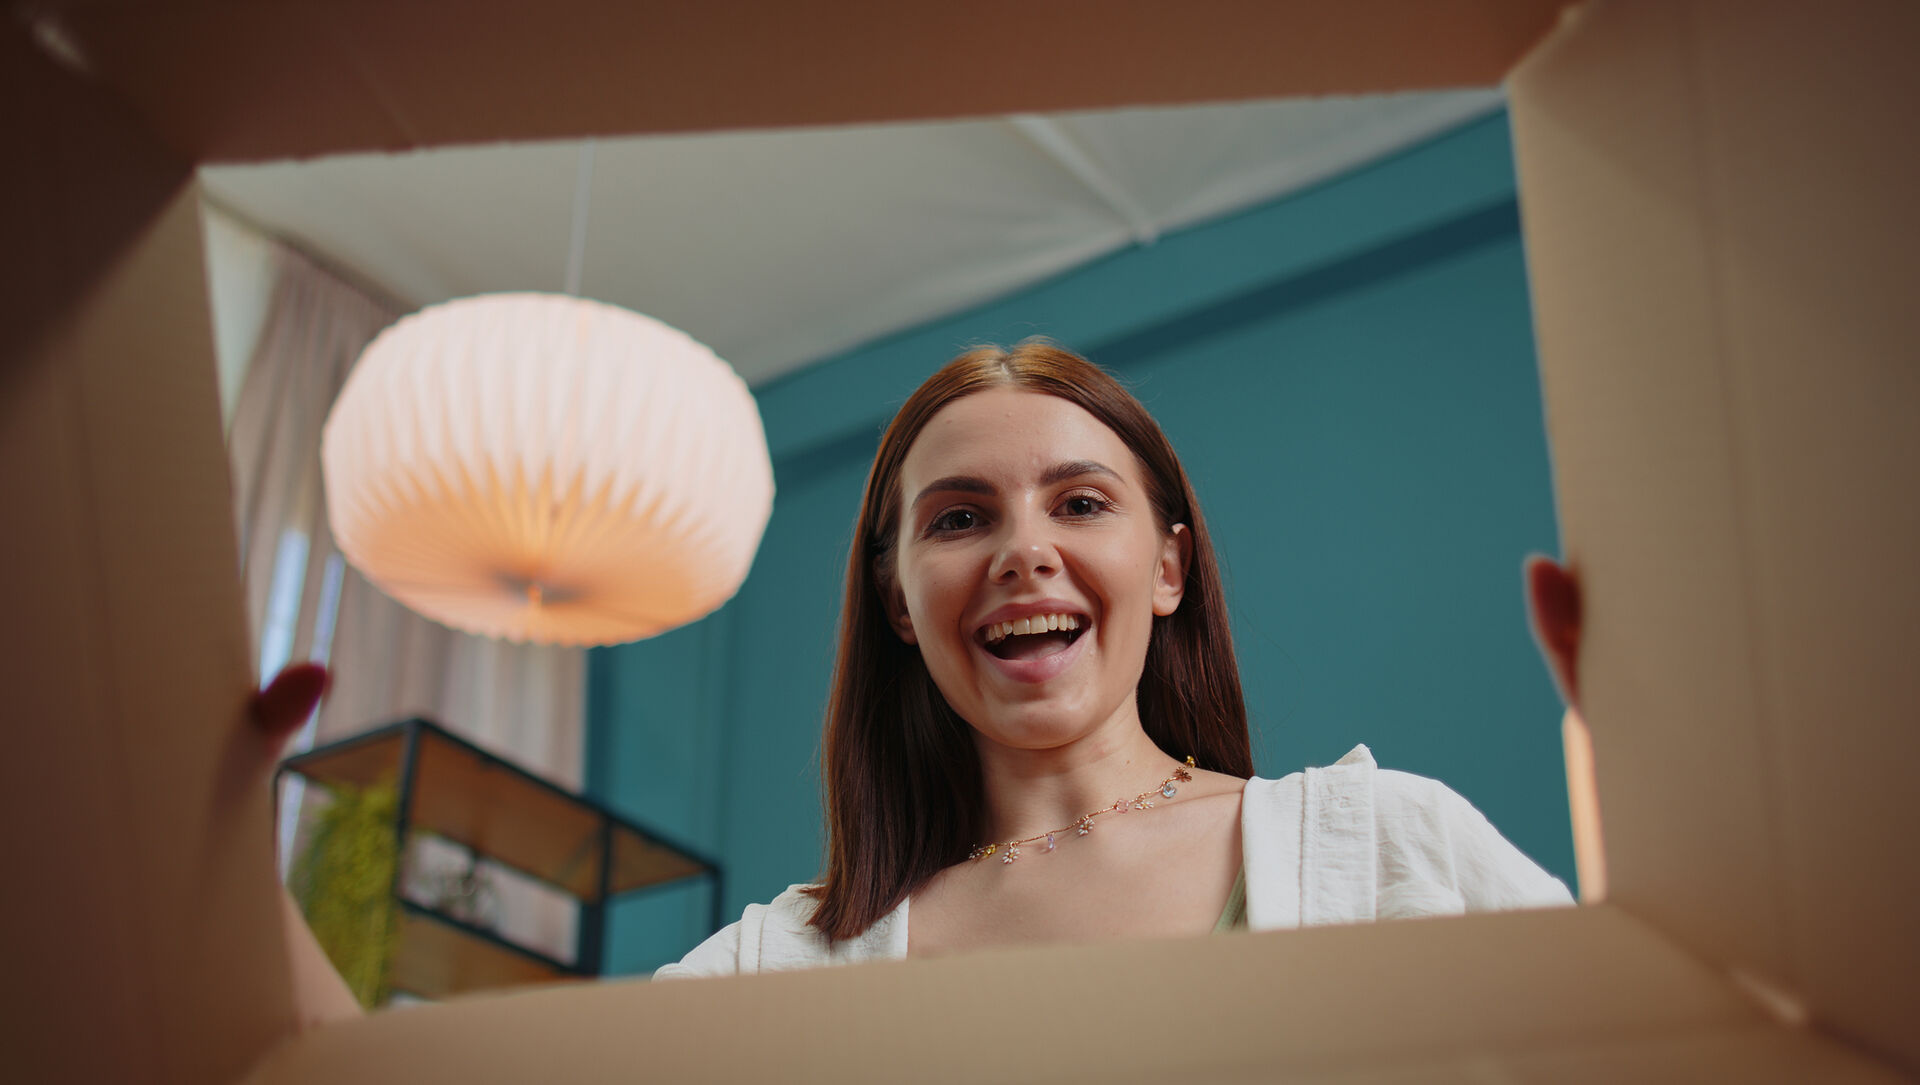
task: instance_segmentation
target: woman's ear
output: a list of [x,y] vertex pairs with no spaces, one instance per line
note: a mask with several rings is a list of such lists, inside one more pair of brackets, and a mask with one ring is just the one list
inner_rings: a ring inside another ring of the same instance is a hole
[[1165,538],[1157,567],[1153,598],[1153,611],[1158,616],[1168,616],[1176,611],[1183,597],[1191,558],[1192,535],[1185,524],[1175,524]]
[[1544,556],[1532,555],[1524,563],[1524,574],[1532,629],[1547,664],[1566,703],[1577,710],[1579,702],[1578,656],[1583,620],[1581,591],[1577,575],[1571,568]]
[[917,645],[917,639],[903,593],[894,579],[879,568],[877,561],[871,575],[879,594],[890,625],[896,634],[906,644]]

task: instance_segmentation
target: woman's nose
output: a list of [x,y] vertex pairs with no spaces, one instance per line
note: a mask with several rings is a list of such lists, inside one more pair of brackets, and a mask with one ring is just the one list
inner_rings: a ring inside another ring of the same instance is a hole
[[1051,525],[1043,519],[1018,518],[1009,522],[1000,547],[995,556],[989,576],[996,582],[1012,581],[1024,577],[1045,577],[1057,573],[1060,568],[1060,557],[1048,530]]

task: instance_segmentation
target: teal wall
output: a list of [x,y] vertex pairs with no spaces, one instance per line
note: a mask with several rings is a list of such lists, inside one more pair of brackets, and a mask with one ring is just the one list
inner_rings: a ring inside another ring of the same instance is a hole
[[[1194,479],[1224,561],[1259,770],[1268,777],[1331,761],[1364,740],[1383,765],[1441,778],[1472,800],[1519,846],[1572,884],[1573,866],[1558,729],[1560,706],[1527,634],[1519,568],[1526,552],[1557,550],[1506,118],[1499,114],[1300,194],[1121,253],[1007,298],[866,346],[759,389],[780,493],[752,574],[738,596],[712,618],[657,640],[593,652],[589,672],[589,788],[633,817],[720,857],[728,869],[721,910],[728,916],[816,873],[822,848],[816,758],[843,568],[865,470],[890,413],[924,377],[968,344],[1047,334],[1120,374],[1164,426]],[[701,888],[662,890],[617,906],[608,952],[615,972],[644,971],[683,952],[704,933],[709,897]]]

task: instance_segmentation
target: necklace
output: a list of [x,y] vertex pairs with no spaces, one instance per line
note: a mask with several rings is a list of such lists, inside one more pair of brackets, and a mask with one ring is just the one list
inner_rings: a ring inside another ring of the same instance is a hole
[[1188,769],[1195,766],[1194,757],[1188,756],[1183,767],[1179,767],[1156,788],[1142,793],[1132,799],[1119,799],[1112,805],[1084,815],[1071,825],[1021,839],[976,846],[969,854],[968,858],[976,862],[999,853],[1001,864],[1012,864],[1022,856],[1019,846],[1045,840],[1044,851],[1052,852],[1057,846],[1057,837],[1071,831],[1077,836],[1088,836],[1092,831],[1094,819],[1109,813],[1123,813],[1129,810],[1145,810],[1155,807],[1154,794],[1169,799],[1177,793],[1176,782],[1187,782],[1194,779]]

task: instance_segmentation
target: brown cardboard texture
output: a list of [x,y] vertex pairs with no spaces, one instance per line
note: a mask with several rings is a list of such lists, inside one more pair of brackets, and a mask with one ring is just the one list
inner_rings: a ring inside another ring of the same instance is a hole
[[[543,7],[433,2],[416,5],[42,3],[0,27],[9,271],[0,430],[12,605],[0,614],[0,691],[11,742],[0,780],[7,844],[8,1071],[23,1080],[292,1082],[418,1076],[481,1081],[782,1078],[1331,1080],[1336,1081],[1886,1080],[1920,1070],[1920,1037],[1910,1028],[1920,971],[1908,774],[1920,751],[1905,691],[1920,638],[1920,485],[1912,298],[1920,169],[1906,116],[1919,99],[1920,16],[1911,4],[1597,0],[1550,31],[1555,4],[1514,2],[925,5],[842,3],[694,13],[579,0]],[[243,718],[248,672],[190,176],[192,162],[495,139],[1144,104],[1488,81],[1507,70],[1564,545],[1587,586],[1580,683],[1605,819],[1610,904],[1593,908],[1123,945],[1067,946],[733,980],[546,989],[301,1028],[326,1012],[290,955],[270,859],[265,753]]]
[[16,1080],[229,1080],[293,1024],[268,843],[268,809],[256,775],[231,771],[248,738],[237,718],[250,682],[202,273],[197,197],[190,166],[154,144],[115,102],[56,68],[10,30],[0,37],[0,116],[16,152],[7,182],[6,354],[0,369],[0,486],[7,514],[0,559],[13,576],[0,643],[0,679],[9,747],[0,776],[0,818],[7,828],[6,967],[16,1002],[6,1012],[7,1077]]
[[[762,977],[555,989],[414,1009],[320,1031],[268,1060],[255,1080],[280,1085],[321,1085],[374,1065],[395,1081],[424,1077],[546,1080],[563,1064],[570,1080],[617,1082],[643,1071],[667,1082],[831,1077],[838,1081],[1167,1081],[1411,1075],[1423,1080],[1557,1080],[1580,1060],[1561,1048],[1610,1043],[1613,1066],[1660,1066],[1633,1054],[1636,1045],[1708,1036],[1741,1051],[1762,1047],[1825,1080],[1889,1081],[1893,1075],[1841,1047],[1780,1029],[1720,977],[1614,907],[1559,910],[1111,946],[1063,946]],[[621,1036],[616,1060],[557,1062],[559,1051],[603,1047],[609,1034]],[[1550,1053],[1551,1074],[1523,1077],[1519,1067]],[[692,1044],[676,1033],[691,1026],[701,1033]]]
[[1553,0],[1192,0],[1177,16],[1151,0],[1079,0],[1039,4],[1009,0],[903,6],[890,0],[843,0],[822,4],[621,4],[590,0],[428,2],[211,0],[162,6],[135,0],[40,5],[39,28],[62,42],[108,85],[123,93],[165,141],[198,161],[242,161],[431,145],[637,132],[848,123],[1427,87],[1491,86],[1551,24],[1560,5]]
[[1823,14],[1789,4],[1607,5],[1588,12],[1525,61],[1510,83],[1537,330],[1565,541],[1591,596],[1583,679],[1606,820],[1611,899],[1706,958],[1794,993],[1837,1030],[1920,1067],[1920,1034],[1913,1029],[1920,955],[1909,903],[1920,898],[1908,772],[1920,756],[1906,688],[1920,636],[1920,578],[1910,570],[1920,539],[1920,508],[1902,496],[1920,491],[1920,429],[1904,419],[1920,393],[1911,299],[1919,274],[1919,150],[1902,132],[1920,95],[1920,70],[1905,57],[1920,40],[1920,7],[1890,3],[1848,5]]

